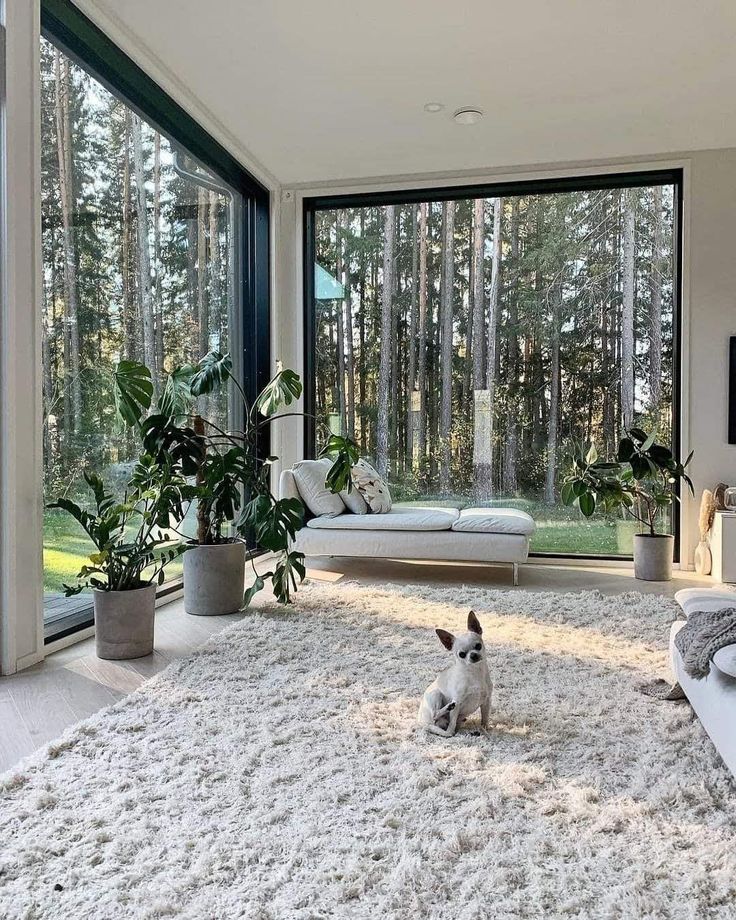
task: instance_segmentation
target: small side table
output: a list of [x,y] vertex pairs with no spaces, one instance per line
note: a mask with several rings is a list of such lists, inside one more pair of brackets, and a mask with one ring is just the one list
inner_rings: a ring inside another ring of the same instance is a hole
[[722,511],[717,510],[711,534],[712,574],[714,581],[722,583],[736,583],[736,512]]

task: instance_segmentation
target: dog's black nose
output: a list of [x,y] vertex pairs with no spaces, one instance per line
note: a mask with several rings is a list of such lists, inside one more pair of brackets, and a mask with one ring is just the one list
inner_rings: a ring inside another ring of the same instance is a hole
[[480,656],[479,654],[475,652],[471,652],[469,658],[470,656],[470,661],[474,663],[480,660]]

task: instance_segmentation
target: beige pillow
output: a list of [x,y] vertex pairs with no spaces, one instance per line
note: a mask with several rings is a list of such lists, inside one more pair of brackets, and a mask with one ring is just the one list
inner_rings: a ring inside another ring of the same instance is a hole
[[[342,500],[346,510],[355,514],[365,514],[369,513],[369,509],[363,497],[354,486],[349,493],[346,488],[337,493]],[[315,461],[324,465],[325,473],[325,479],[331,467],[333,462],[328,456]]]
[[375,469],[367,461],[360,459],[353,467],[351,473],[353,484],[356,489],[362,496],[372,513],[386,513],[391,510],[392,502],[388,484],[383,481]]
[[346,508],[339,494],[333,494],[325,484],[326,476],[332,463],[327,459],[302,461],[294,465],[292,472],[301,497],[304,503],[313,515],[334,517],[345,512]]

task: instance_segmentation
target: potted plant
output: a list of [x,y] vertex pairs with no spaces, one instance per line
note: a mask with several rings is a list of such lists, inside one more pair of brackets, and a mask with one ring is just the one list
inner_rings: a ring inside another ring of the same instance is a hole
[[676,459],[669,447],[656,442],[654,433],[648,434],[640,428],[631,428],[619,442],[616,461],[601,461],[593,444],[585,454],[580,452],[573,456],[570,470],[563,480],[561,495],[564,505],[577,505],[586,517],[592,516],[598,508],[608,512],[621,509],[636,520],[644,529],[634,536],[634,574],[640,580],[663,581],[671,580],[674,539],[670,533],[657,533],[657,524],[662,511],[679,499],[674,486],[684,481],[693,495],[693,485],[686,471],[693,455],[692,451],[684,463]]
[[94,496],[94,510],[89,511],[67,498],[59,498],[48,507],[65,510],[81,525],[96,549],[79,572],[77,585],[64,585],[66,596],[78,594],[86,587],[93,588],[96,644],[97,656],[106,659],[128,659],[148,655],[153,651],[156,586],[164,581],[166,567],[183,553],[184,544],[172,540],[169,529],[172,519],[182,519],[197,489],[186,482],[171,461],[158,461],[145,454],[137,461],[121,501],[108,494],[100,476],[93,472],[85,472],[84,477]]
[[[270,490],[271,466],[278,458],[261,456],[259,434],[274,421],[304,413],[278,411],[300,397],[303,385],[294,370],[280,370],[251,404],[232,371],[231,356],[212,351],[195,365],[178,368],[168,377],[155,413],[141,421],[143,413],[152,403],[146,388],[127,387],[131,412],[121,414],[128,424],[140,426],[144,449],[157,459],[173,458],[181,474],[195,478],[197,489],[197,539],[187,546],[184,561],[185,610],[197,614],[230,613],[245,607],[270,578],[277,600],[287,604],[305,574],[303,554],[290,550],[290,543],[303,523],[305,508],[298,498],[277,499]],[[231,382],[242,403],[243,429],[227,431],[194,410],[196,399],[222,389]],[[323,453],[333,455],[333,464],[327,476],[327,486],[335,492],[351,488],[350,470],[358,455],[357,447],[350,439],[332,435]],[[254,567],[254,584],[244,593],[245,538],[276,554],[274,569],[259,575]],[[141,379],[151,377],[144,365],[136,365]],[[126,388],[133,371],[124,379],[118,379],[118,387]]]

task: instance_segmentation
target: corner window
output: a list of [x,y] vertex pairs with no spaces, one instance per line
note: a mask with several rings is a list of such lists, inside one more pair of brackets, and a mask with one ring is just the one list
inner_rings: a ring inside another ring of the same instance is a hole
[[[61,495],[87,500],[82,473],[88,466],[100,472],[111,491],[120,492],[140,448],[133,435],[120,428],[113,403],[112,372],[120,359],[142,361],[151,369],[156,390],[164,375],[214,349],[233,354],[237,368],[245,346],[253,352],[254,315],[265,306],[252,295],[257,281],[249,254],[257,247],[250,217],[254,199],[191,153],[185,139],[161,130],[155,118],[146,116],[72,54],[47,28],[40,49],[42,107],[43,385],[44,500]],[[48,637],[91,621],[89,596],[64,598],[63,585],[73,580],[91,550],[83,534],[68,515],[46,509],[44,516],[45,623]],[[227,428],[228,400],[224,396],[201,408]],[[162,100],[150,99],[153,114]],[[175,580],[179,573],[172,567],[167,574]]]
[[[560,501],[560,479],[574,447],[594,441],[601,456],[614,454],[622,431],[636,423],[669,444],[677,441],[679,175],[658,173],[515,184],[510,186],[308,200],[307,204],[306,327],[308,331],[308,400],[323,430],[350,433],[391,483],[392,494],[403,504],[508,505],[530,511],[539,527],[530,547],[535,554],[630,556],[635,523],[620,516],[600,514],[589,520]],[[314,450],[316,437],[311,430],[306,450]]]

